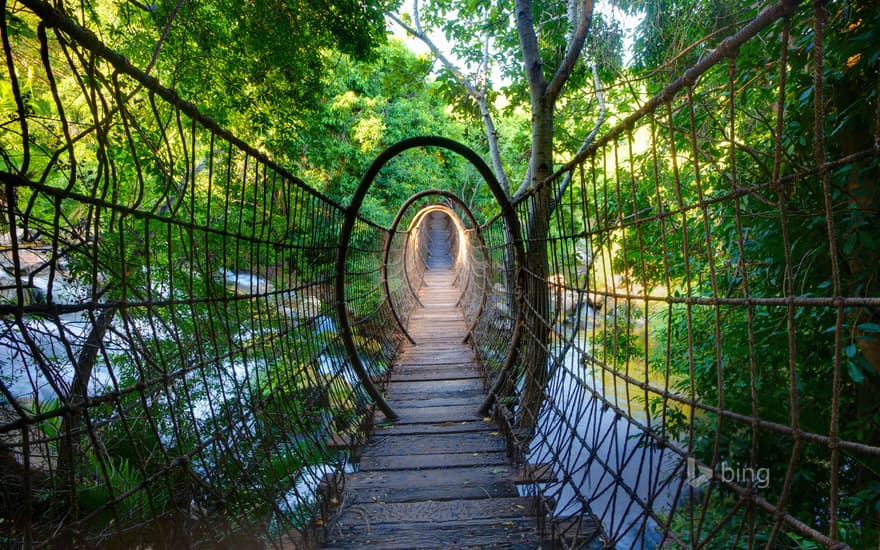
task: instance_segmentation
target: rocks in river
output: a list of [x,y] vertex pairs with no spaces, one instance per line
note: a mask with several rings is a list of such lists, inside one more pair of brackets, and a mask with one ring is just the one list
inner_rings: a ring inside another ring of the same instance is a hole
[[[37,245],[33,243],[20,243],[19,247],[0,250],[0,303],[26,306],[37,303],[45,303],[50,294],[52,303],[76,303],[82,300],[83,290],[87,286],[84,281],[75,282],[71,279],[66,258],[60,255],[53,256],[51,248],[46,245]],[[0,244],[8,242],[8,237],[0,237]],[[21,286],[23,299],[19,299],[18,290]],[[103,281],[103,276],[98,274],[98,282]],[[31,248],[22,248],[26,244]],[[53,278],[50,284],[50,272]]]
[[[52,469],[57,457],[55,453],[50,447],[47,437],[40,429],[28,423],[25,427],[0,432],[0,464],[9,466],[13,461],[23,468],[26,463],[31,470],[43,472],[48,474]],[[0,425],[10,425],[20,420],[20,414],[9,404],[0,406]],[[24,439],[22,432],[24,428],[28,430],[28,444],[26,448],[23,443]],[[28,404],[22,401],[18,405],[22,407]],[[46,412],[45,407],[41,412]],[[5,470],[1,466],[0,471]]]
[[584,325],[588,325],[592,323],[597,311],[601,307],[592,302],[585,289],[573,288],[566,283],[565,277],[558,273],[548,277],[547,281],[550,298],[551,313],[555,319],[563,323],[571,322],[577,319]]
[[321,315],[323,304],[319,298],[306,294],[302,295],[297,296],[295,295],[292,299],[288,301],[288,306],[284,309],[288,316],[296,320],[311,320]]
[[[46,277],[37,277],[36,273],[47,265],[45,258],[33,250],[18,249],[14,254],[18,257],[14,259],[12,250],[0,252],[0,303],[15,304],[19,303],[18,287],[21,286],[23,293],[23,299],[22,306],[45,301],[45,289],[38,284]],[[16,277],[16,264],[20,275]]]
[[324,308],[324,302],[317,296],[318,288],[314,286],[308,286],[295,290],[277,290],[273,284],[263,277],[245,272],[238,272],[230,270],[221,270],[219,274],[223,277],[227,289],[238,295],[265,299],[292,320],[299,321],[306,321],[314,319],[322,315]]
[[274,287],[269,281],[262,277],[244,272],[221,269],[220,274],[224,279],[227,289],[238,295],[255,295],[268,294],[274,292]]

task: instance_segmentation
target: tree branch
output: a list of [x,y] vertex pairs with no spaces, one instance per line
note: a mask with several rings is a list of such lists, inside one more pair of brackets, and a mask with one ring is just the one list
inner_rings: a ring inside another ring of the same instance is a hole
[[153,4],[148,5],[140,2],[136,0],[128,0],[129,3],[142,10],[147,12],[151,12],[157,9],[157,5]]
[[490,156],[496,177],[505,193],[510,196],[508,179],[502,163],[497,131],[488,104],[486,91],[488,87],[489,32],[487,32],[483,47],[483,62],[481,68],[483,73],[482,86],[478,86],[468,78],[464,74],[440,49],[423,30],[420,21],[418,0],[413,1],[413,26],[406,23],[394,13],[389,12],[388,16],[408,33],[423,42],[431,52],[452,75],[455,80],[465,91],[467,95],[477,103],[484,126],[489,147]]
[[[600,128],[607,118],[607,112],[604,97],[604,93],[595,64],[591,64],[591,69],[593,76],[597,99],[599,106],[599,115],[592,129],[582,143],[576,154],[579,155],[591,144],[598,134]],[[570,170],[566,174],[555,196],[550,208],[551,213],[560,202],[573,176],[574,170]]]
[[522,181],[519,187],[513,196],[513,200],[514,202],[520,199],[525,193],[529,188],[531,182],[532,176],[532,172],[531,159],[528,165],[527,165],[525,173]]
[[418,2],[415,0],[413,12],[414,26],[410,26],[403,21],[394,13],[387,13],[390,18],[407,32],[424,43],[435,57],[441,62],[446,69],[450,71],[455,79],[466,91],[471,98],[478,100],[481,96],[480,92],[476,85],[467,78],[463,73],[439,48],[423,31],[418,16]]
[[484,38],[482,44],[482,58],[480,67],[478,67],[478,78],[481,84],[480,89],[482,94],[485,96],[488,90],[489,72],[489,50],[490,36],[488,30],[484,34]]
[[593,10],[593,0],[575,0],[582,3],[581,9],[572,9],[572,14],[576,19],[572,21],[573,31],[568,42],[565,55],[561,63],[546,89],[544,101],[555,102],[561,92],[562,88],[569,78],[577,61],[580,57],[591,25]]
[[[144,70],[148,75],[158,58],[161,49],[170,31],[172,25],[181,8],[186,2],[186,0],[180,0],[175,7],[154,49],[150,62]],[[143,5],[142,9],[147,9],[147,11],[152,11],[156,6],[152,6],[149,8]],[[128,0],[136,5],[140,5],[132,0]]]
[[524,69],[529,86],[533,101],[537,93],[543,98],[546,86],[534,23],[531,8],[531,0],[515,0],[516,25],[523,57]]

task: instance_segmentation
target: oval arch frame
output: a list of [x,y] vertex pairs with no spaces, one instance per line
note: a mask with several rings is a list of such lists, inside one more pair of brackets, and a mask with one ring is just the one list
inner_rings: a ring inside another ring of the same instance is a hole
[[[392,239],[405,213],[414,203],[423,198],[437,195],[451,201],[461,208],[473,227],[484,261],[488,264],[489,258],[482,232],[474,214],[463,200],[452,192],[440,189],[428,189],[415,194],[405,201],[398,211],[390,227],[383,252],[382,269],[382,275],[386,298],[396,322],[407,339],[412,343],[417,345],[402,322],[391,298],[391,294],[387,276],[387,267]],[[448,215],[459,217],[453,210],[448,207],[440,205],[428,205],[421,208],[413,219],[407,231],[407,244],[409,239],[409,233],[414,225],[421,222],[420,216],[432,209],[442,209]],[[419,305],[422,305],[408,276],[404,271],[407,284],[413,296]],[[483,289],[480,306],[477,318],[481,315],[487,299],[487,292]],[[468,328],[468,336],[465,341],[471,336],[476,324],[476,319]]]
[[[521,302],[524,288],[523,269],[525,262],[525,253],[522,241],[519,220],[511,203],[494,174],[482,158],[471,149],[455,140],[438,136],[415,136],[401,141],[387,148],[374,160],[362,178],[348,205],[341,230],[335,266],[336,322],[352,368],[367,392],[388,420],[394,421],[400,418],[388,404],[373,382],[358,355],[346,309],[345,293],[346,263],[353,229],[364,199],[379,172],[392,158],[410,149],[421,147],[437,147],[449,150],[465,158],[481,175],[501,208],[501,216],[507,228],[507,234],[517,236],[513,241],[517,300]],[[518,307],[512,344],[504,365],[499,373],[499,377],[503,377],[515,360],[522,328],[523,307]]]

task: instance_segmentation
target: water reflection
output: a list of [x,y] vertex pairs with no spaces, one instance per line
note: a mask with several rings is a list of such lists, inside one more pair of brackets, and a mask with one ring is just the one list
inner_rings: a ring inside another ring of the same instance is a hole
[[553,464],[558,482],[543,486],[543,492],[555,501],[555,517],[562,518],[580,514],[586,507],[602,522],[603,532],[617,548],[656,548],[661,541],[661,530],[649,512],[664,514],[671,506],[680,483],[681,459],[678,454],[652,444],[645,432],[650,420],[642,399],[635,399],[636,389],[603,370],[591,356],[582,334],[573,342],[558,342],[561,360],[552,366],[552,376],[547,388],[547,398],[528,457],[530,464]]

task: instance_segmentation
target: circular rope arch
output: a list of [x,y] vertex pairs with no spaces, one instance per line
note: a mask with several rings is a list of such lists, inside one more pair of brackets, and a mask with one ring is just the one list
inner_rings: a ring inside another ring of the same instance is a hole
[[[390,227],[383,252],[382,269],[382,275],[385,294],[395,320],[399,327],[410,342],[416,344],[401,320],[393,301],[387,275],[387,266],[393,237],[405,213],[414,203],[423,198],[433,196],[440,196],[454,203],[460,208],[473,227],[482,256],[488,265],[489,258],[482,232],[474,214],[463,200],[453,193],[445,190],[437,189],[430,189],[413,194],[399,209]],[[460,219],[457,213],[446,205],[435,204],[422,207],[412,220],[407,230],[407,244],[409,240],[411,230],[422,221],[425,215],[434,211],[441,211],[451,217]],[[403,272],[409,289],[418,304],[422,305],[419,299],[406,271]],[[478,318],[487,300],[487,295],[485,287],[481,294],[481,303]],[[472,333],[476,320],[468,327],[468,335]],[[404,245],[404,255],[409,248]]]
[[[346,261],[349,250],[351,237],[362,203],[380,170],[394,157],[410,149],[430,146],[446,149],[462,156],[480,173],[501,208],[501,215],[509,235],[518,236],[513,242],[517,292],[517,300],[522,299],[522,267],[525,261],[525,251],[519,238],[520,232],[519,221],[513,207],[504,191],[491,170],[479,155],[461,143],[440,136],[418,136],[401,141],[384,150],[372,163],[358,185],[347,208],[341,229],[335,267],[335,290],[337,326],[352,368],[367,392],[389,421],[398,420],[399,416],[393,411],[375,385],[359,357],[348,318],[345,297]],[[515,360],[518,339],[521,332],[523,307],[518,307],[513,341],[502,371]]]

